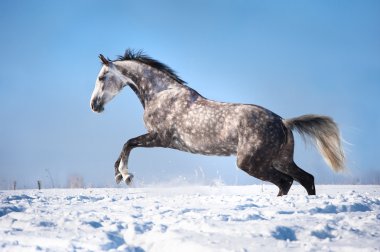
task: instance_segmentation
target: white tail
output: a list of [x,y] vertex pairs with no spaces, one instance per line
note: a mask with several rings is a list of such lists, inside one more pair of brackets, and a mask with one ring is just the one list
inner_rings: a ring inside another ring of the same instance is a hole
[[284,125],[292,130],[295,129],[305,138],[305,134],[312,138],[315,142],[318,149],[322,155],[329,166],[335,171],[344,171],[344,153],[341,144],[340,135],[339,130],[336,123],[330,117],[318,115],[305,115],[298,117],[284,120]]

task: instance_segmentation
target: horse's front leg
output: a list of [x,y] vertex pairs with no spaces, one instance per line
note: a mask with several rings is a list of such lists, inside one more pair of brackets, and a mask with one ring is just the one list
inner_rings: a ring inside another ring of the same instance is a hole
[[163,147],[161,140],[157,136],[157,134],[153,133],[148,133],[129,140],[125,143],[119,157],[115,163],[115,179],[117,184],[122,180],[128,185],[132,182],[133,175],[128,172],[128,161],[130,153],[133,148],[140,147]]

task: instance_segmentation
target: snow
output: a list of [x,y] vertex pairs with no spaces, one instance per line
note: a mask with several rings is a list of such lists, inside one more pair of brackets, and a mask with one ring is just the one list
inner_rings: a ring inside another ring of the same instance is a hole
[[276,198],[277,188],[267,184],[248,186],[202,186],[92,189],[60,189],[0,191],[0,251],[192,251],[273,251],[277,250],[294,251],[380,251],[380,186],[376,185],[317,185],[317,196],[307,196],[302,186],[294,185],[287,196]]

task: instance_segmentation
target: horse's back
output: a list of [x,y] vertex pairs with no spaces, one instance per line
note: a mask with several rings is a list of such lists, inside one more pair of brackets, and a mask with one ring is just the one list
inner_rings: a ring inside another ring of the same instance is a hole
[[236,155],[239,141],[261,141],[279,134],[278,129],[282,127],[282,122],[280,117],[267,109],[254,105],[246,104],[228,103],[218,102],[206,99],[202,97],[198,97],[194,102],[183,111],[176,119],[176,136],[180,141],[182,150],[209,155]]

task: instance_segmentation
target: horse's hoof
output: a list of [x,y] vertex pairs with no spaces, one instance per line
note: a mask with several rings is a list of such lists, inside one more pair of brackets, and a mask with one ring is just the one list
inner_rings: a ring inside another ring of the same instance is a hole
[[132,175],[134,174],[129,173],[124,179],[125,183],[128,185],[130,185],[132,182],[134,176]]
[[122,179],[122,174],[120,173],[116,175],[115,178],[116,183],[118,184],[122,181],[123,177]]

